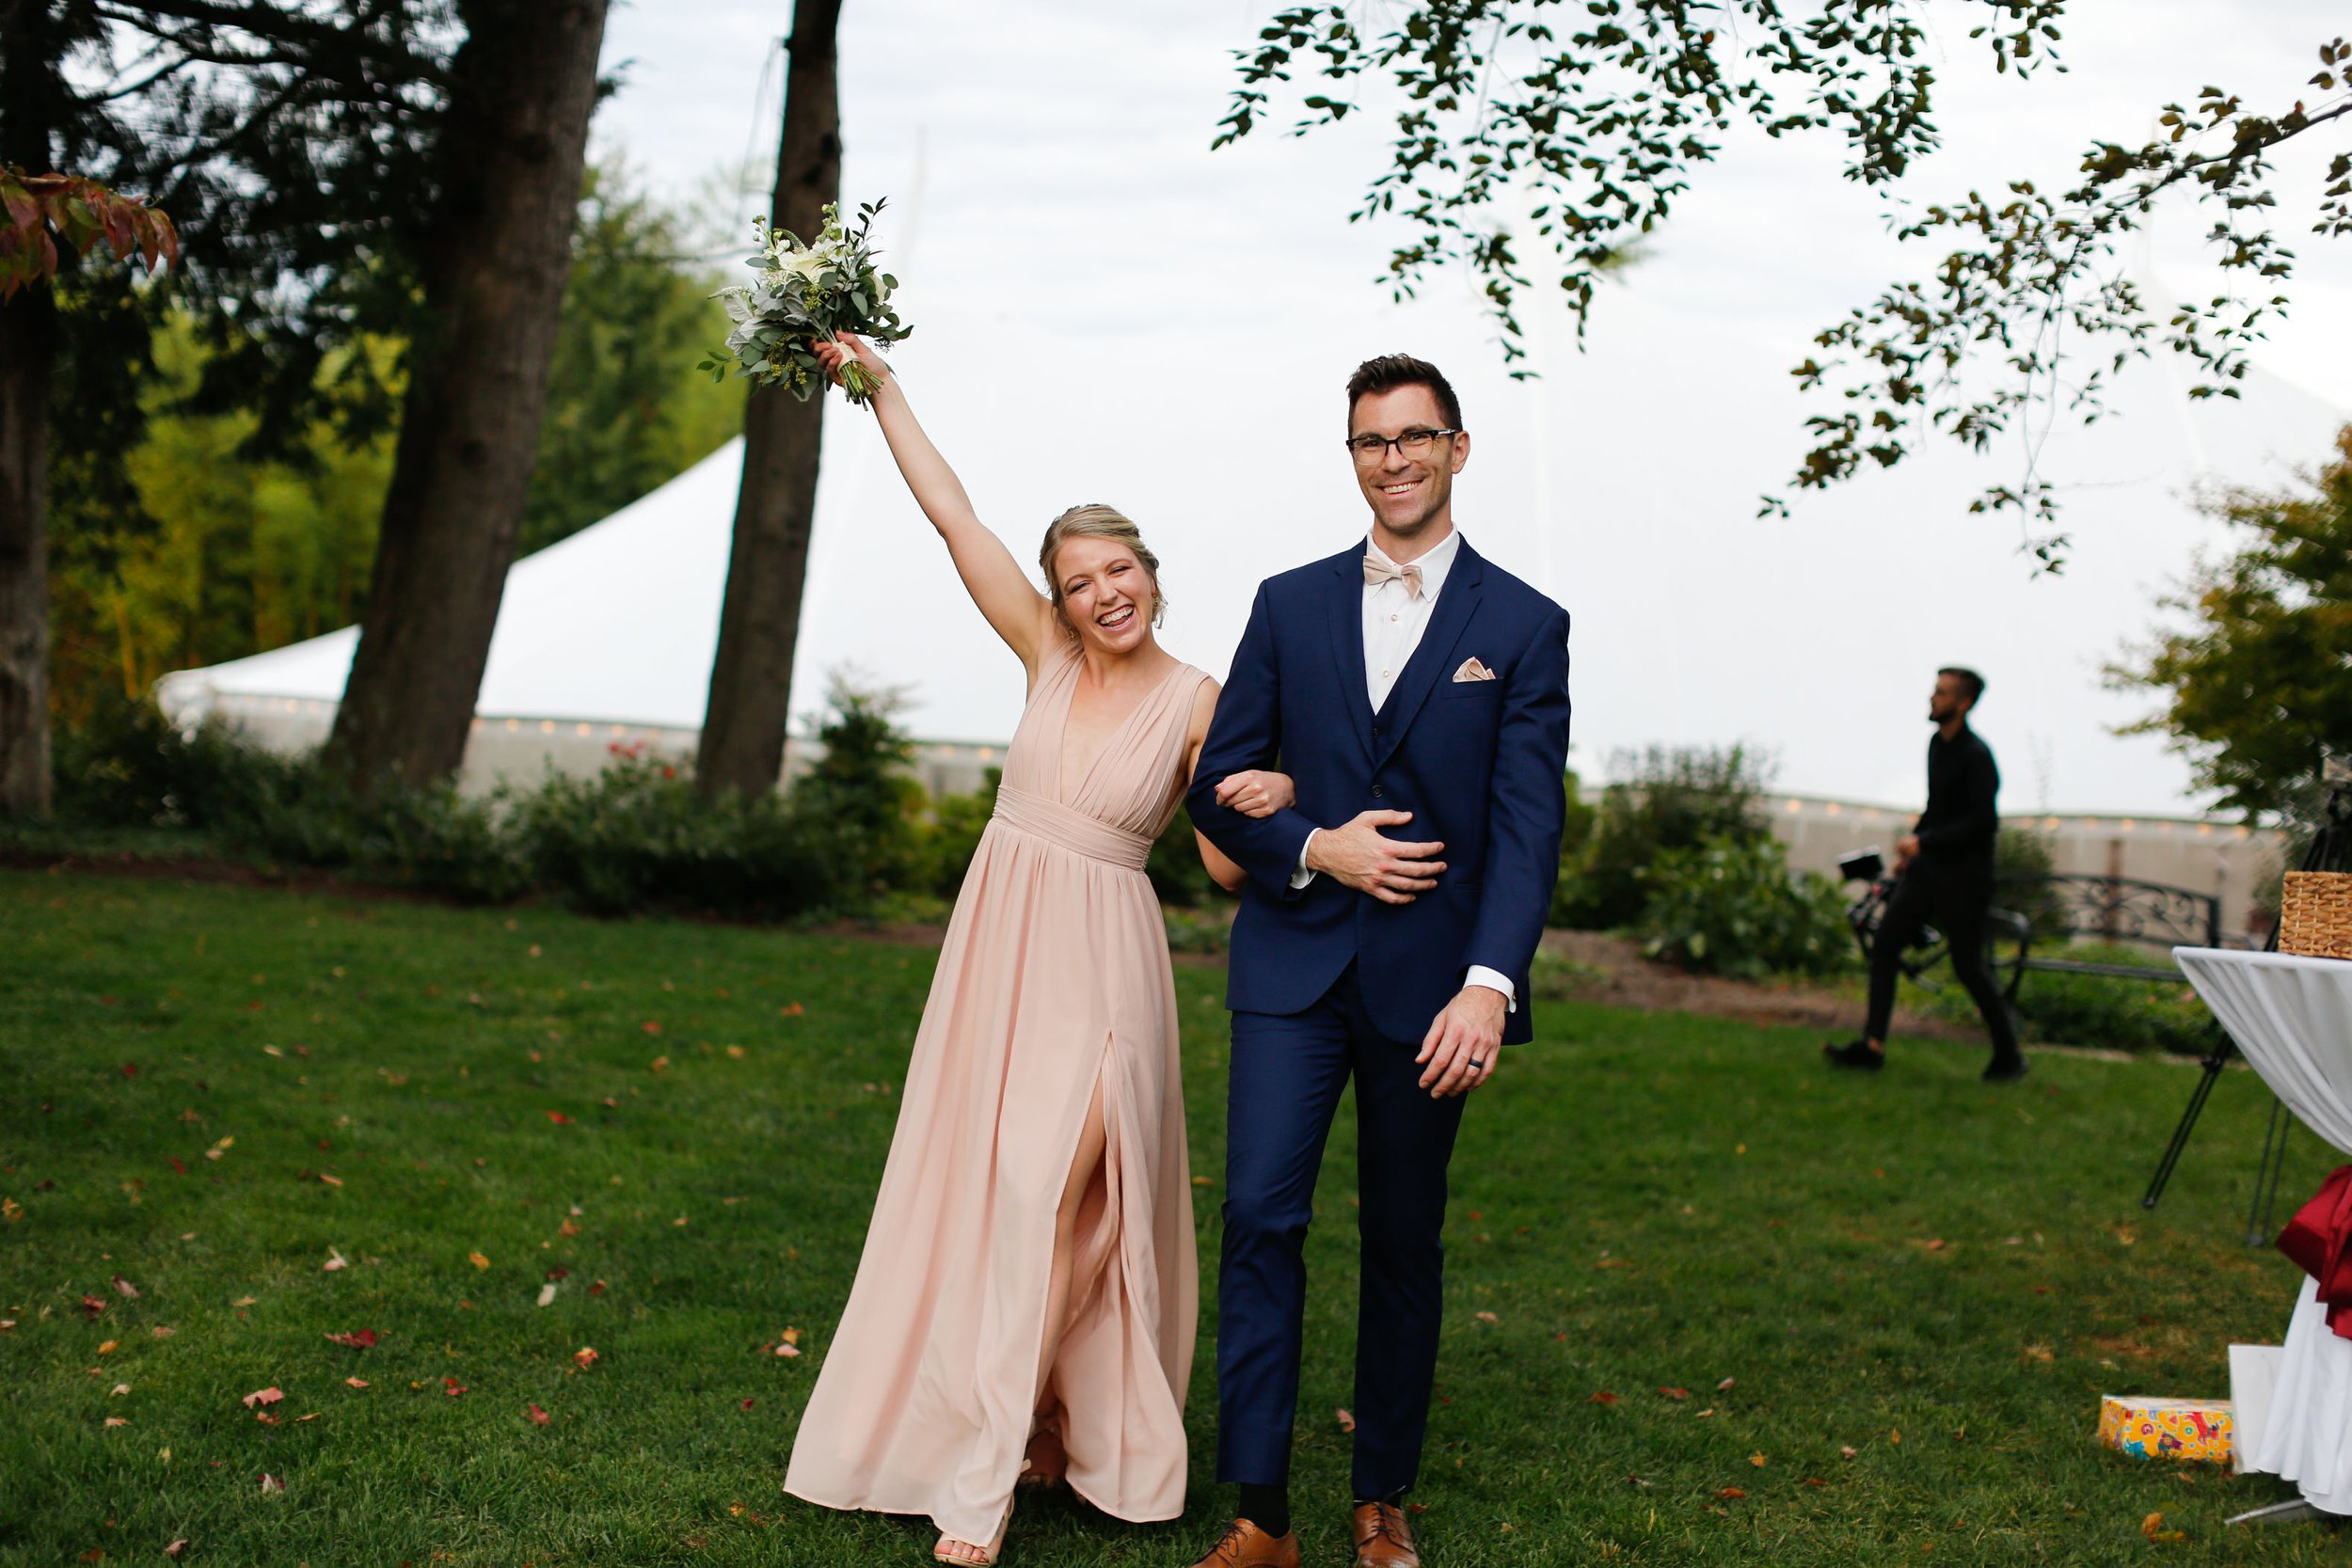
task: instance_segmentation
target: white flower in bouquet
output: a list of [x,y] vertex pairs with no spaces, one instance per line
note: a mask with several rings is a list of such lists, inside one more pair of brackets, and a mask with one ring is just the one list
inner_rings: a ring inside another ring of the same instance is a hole
[[[735,325],[723,349],[711,353],[699,366],[720,379],[730,366],[759,384],[787,386],[803,400],[823,385],[824,374],[814,350],[819,341],[838,342],[839,333],[858,333],[881,346],[904,340],[911,332],[888,303],[898,280],[876,269],[869,230],[883,202],[860,206],[858,230],[846,231],[834,204],[824,207],[821,231],[809,243],[755,218],[755,232],[759,249],[746,262],[757,273],[753,284],[723,290],[718,294]],[[841,368],[842,386],[852,403],[866,404],[880,388],[879,380],[852,356]]]

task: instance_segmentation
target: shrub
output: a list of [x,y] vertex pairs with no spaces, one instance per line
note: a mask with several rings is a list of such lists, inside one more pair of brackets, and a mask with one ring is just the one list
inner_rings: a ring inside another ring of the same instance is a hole
[[1591,830],[1591,846],[1565,900],[1555,897],[1555,914],[1565,926],[1608,929],[1639,926],[1652,892],[1646,874],[1660,856],[1714,841],[1746,845],[1770,838],[1760,799],[1769,780],[1769,767],[1742,746],[1729,748],[1653,746],[1639,753],[1620,752],[1612,762],[1618,778],[1605,789]]
[[1586,868],[1598,815],[1597,807],[1582,799],[1579,776],[1571,769],[1564,774],[1565,812],[1558,877],[1548,919],[1549,926],[1575,927],[1590,924],[1586,917],[1589,895]]
[[876,893],[911,884],[916,878],[928,797],[906,769],[914,752],[911,740],[895,723],[904,694],[897,689],[862,689],[846,673],[834,672],[829,682],[829,712],[817,733],[824,750],[808,770],[793,782],[787,796],[808,831],[825,837],[846,889]]
[[[2178,985],[2109,976],[2028,971],[2023,975],[2016,999],[2027,1037],[2036,1041],[2129,1051],[2160,1051],[2182,1054],[2201,1054],[2215,1043],[2211,1015],[2184,978]],[[1952,1022],[1974,1024],[1979,1019],[1971,1000],[1946,970],[1931,975],[1938,987],[1923,994],[1923,1009]],[[2162,960],[2149,950],[2125,943],[2078,943],[2063,949],[2069,959],[2146,965]]]
[[992,817],[1002,775],[1001,768],[987,768],[981,787],[969,793],[946,796],[934,801],[932,821],[922,839],[917,880],[921,888],[951,901],[958,895],[980,838]]
[[1756,979],[1772,973],[1829,974],[1847,967],[1851,951],[1841,892],[1819,874],[1791,875],[1783,847],[1774,839],[1715,836],[1693,847],[1670,848],[1658,855],[1642,876],[1647,896],[1640,927],[1646,954],[1694,969]]

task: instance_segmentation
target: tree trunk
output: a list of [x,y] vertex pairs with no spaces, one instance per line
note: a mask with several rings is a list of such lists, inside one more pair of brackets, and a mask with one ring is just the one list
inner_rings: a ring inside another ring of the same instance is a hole
[[459,7],[469,33],[455,58],[439,157],[443,184],[432,232],[421,238],[428,328],[412,346],[410,376],[360,638],[329,742],[329,758],[361,789],[388,777],[414,785],[446,779],[462,761],[507,572],[513,561],[537,447],[578,208],[607,0],[476,0]]
[[[802,402],[778,388],[753,390],[746,405],[744,463],[716,654],[697,759],[697,784],[704,795],[763,793],[774,787],[782,768],[795,651],[818,482],[824,393]],[[841,0],[796,0],[771,220],[806,241],[821,225],[821,208],[839,198],[841,153],[835,39]]]
[[46,569],[47,423],[49,386],[56,339],[54,302],[48,286],[39,283],[0,307],[0,816],[19,817],[45,815],[50,807],[48,580]]

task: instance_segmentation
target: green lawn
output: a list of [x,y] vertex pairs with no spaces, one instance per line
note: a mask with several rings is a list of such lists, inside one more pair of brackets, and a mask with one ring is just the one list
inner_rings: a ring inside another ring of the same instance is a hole
[[[182,1536],[191,1561],[293,1565],[926,1563],[930,1534],[914,1522],[827,1514],[780,1494],[785,1454],[854,1265],[931,958],[927,951],[839,938],[9,873],[0,888],[0,1565],[153,1560]],[[2276,1481],[2125,1460],[2092,1441],[2101,1391],[2226,1394],[2225,1344],[2278,1338],[2296,1278],[2289,1263],[2237,1244],[2265,1099],[2244,1074],[2223,1085],[2171,1198],[2151,1216],[2135,1200],[2192,1077],[2179,1066],[2042,1056],[2023,1086],[1980,1086],[1976,1048],[1917,1045],[1877,1079],[1831,1078],[1810,1035],[1714,1020],[1561,1006],[1471,1108],[1457,1158],[1447,1340],[1419,1522],[1432,1564],[2340,1562],[2343,1540],[2311,1526],[2224,1532],[2224,1515],[2285,1496]],[[1343,1565],[1354,1140],[1343,1119],[1322,1193],[1296,1483],[1309,1563]],[[1192,1394],[1196,1497],[1182,1527],[1125,1528],[1052,1502],[1016,1517],[1009,1564],[1188,1563],[1227,1498],[1212,1485],[1212,1320]],[[1220,1171],[1222,1022],[1214,971],[1181,970],[1195,1169]],[[2285,1189],[2309,1193],[2332,1160],[2298,1132]],[[1213,1299],[1216,1190],[1200,1189],[1200,1232]],[[2140,1527],[2155,1512],[2185,1540],[2152,1544]],[[281,1388],[265,1425],[240,1397]],[[789,1327],[804,1355],[771,1354]]]

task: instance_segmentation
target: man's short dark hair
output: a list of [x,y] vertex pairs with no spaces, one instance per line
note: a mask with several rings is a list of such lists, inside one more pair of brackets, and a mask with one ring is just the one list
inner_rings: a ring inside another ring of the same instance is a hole
[[1408,355],[1393,354],[1368,359],[1358,367],[1346,383],[1350,426],[1356,405],[1365,396],[1416,385],[1428,388],[1438,403],[1447,425],[1457,430],[1464,427],[1459,402],[1449,382],[1435,365]]
[[1977,705],[1982,694],[1986,684],[1982,676],[1967,667],[1948,666],[1938,669],[1937,674],[1952,676],[1961,683],[1963,694],[1972,707]]

